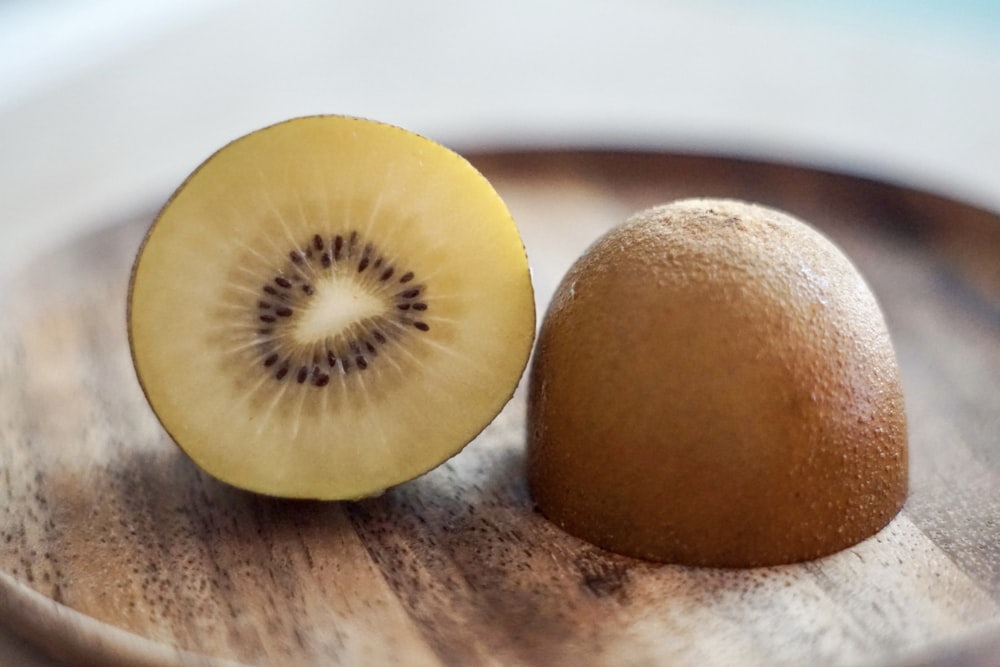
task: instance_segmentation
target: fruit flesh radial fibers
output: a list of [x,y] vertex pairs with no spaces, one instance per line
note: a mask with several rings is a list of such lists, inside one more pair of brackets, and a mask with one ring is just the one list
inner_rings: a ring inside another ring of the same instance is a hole
[[[463,159],[428,140],[387,125],[342,116],[296,119],[253,133],[223,148],[202,165],[175,194],[148,235],[134,270],[130,303],[130,341],[140,381],[155,412],[178,444],[202,467],[224,481],[262,493],[300,497],[357,497],[376,492],[434,467],[472,439],[510,398],[527,358],[534,335],[534,305],[524,248],[508,211],[484,178]],[[307,347],[313,341],[317,357],[308,381],[295,382],[295,366],[281,382],[275,376],[287,350]],[[401,308],[357,355],[347,349],[352,328],[372,330],[376,311]],[[329,364],[318,357],[325,345],[344,358]],[[264,349],[259,332],[273,329],[274,343]]]

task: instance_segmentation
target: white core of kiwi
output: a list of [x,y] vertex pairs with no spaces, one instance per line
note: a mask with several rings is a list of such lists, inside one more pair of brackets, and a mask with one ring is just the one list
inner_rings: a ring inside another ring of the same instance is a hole
[[388,310],[386,300],[372,294],[363,287],[353,282],[328,278],[317,283],[313,303],[303,310],[291,333],[295,341],[302,345],[310,345],[315,341],[344,334],[355,323],[378,316]]

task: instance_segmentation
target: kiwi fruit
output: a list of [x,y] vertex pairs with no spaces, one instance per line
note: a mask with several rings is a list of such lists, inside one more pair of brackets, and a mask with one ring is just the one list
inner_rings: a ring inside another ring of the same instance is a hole
[[554,295],[541,326],[530,371],[528,417],[528,472],[530,492],[542,513],[570,533],[612,551],[651,560],[688,565],[746,567],[798,562],[828,555],[872,536],[889,522],[905,502],[908,482],[907,426],[897,361],[881,310],[863,277],[834,244],[807,224],[780,211],[734,200],[690,199],[641,211],[597,241],[570,269]]
[[416,134],[371,120],[332,115],[296,118],[247,134],[214,153],[175,192],[150,228],[134,265],[129,289],[128,328],[131,353],[141,388],[166,431],[199,467],[228,484],[262,494],[292,498],[341,499],[369,496],[422,474],[456,454],[494,418],[511,397],[527,363],[535,332],[535,305],[525,249],[511,215],[488,181],[460,155]]

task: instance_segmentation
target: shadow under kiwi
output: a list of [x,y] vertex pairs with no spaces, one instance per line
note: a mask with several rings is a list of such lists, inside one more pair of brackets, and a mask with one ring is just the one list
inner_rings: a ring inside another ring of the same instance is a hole
[[371,555],[432,648],[449,664],[474,664],[491,659],[528,664],[580,664],[591,661],[601,645],[606,609],[623,602],[630,560],[607,553],[568,536],[536,512],[527,490],[523,435],[520,428],[508,429],[501,424],[437,469],[380,496],[346,505],[348,515]]

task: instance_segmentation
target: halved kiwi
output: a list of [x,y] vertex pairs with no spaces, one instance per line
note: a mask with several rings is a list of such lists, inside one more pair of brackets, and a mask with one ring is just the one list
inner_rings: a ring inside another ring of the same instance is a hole
[[522,374],[534,339],[535,309],[525,249],[508,210],[486,179],[459,155],[427,139],[386,124],[341,115],[297,118],[253,132],[222,148],[199,167],[173,195],[149,231],[133,268],[129,297],[129,340],[137,375],[152,409],[177,444],[206,472],[234,486],[269,495],[322,499],[361,498],[420,475],[458,452],[494,418],[510,398]]
[[895,516],[906,499],[908,482],[907,426],[899,369],[884,318],[873,293],[851,262],[836,246],[809,225],[781,211],[738,201],[696,198],[641,211],[597,241],[566,274],[544,318],[532,364],[528,418],[528,467],[531,492],[543,513],[571,533],[618,553],[681,564],[744,567],[787,563],[825,556],[872,536]]

